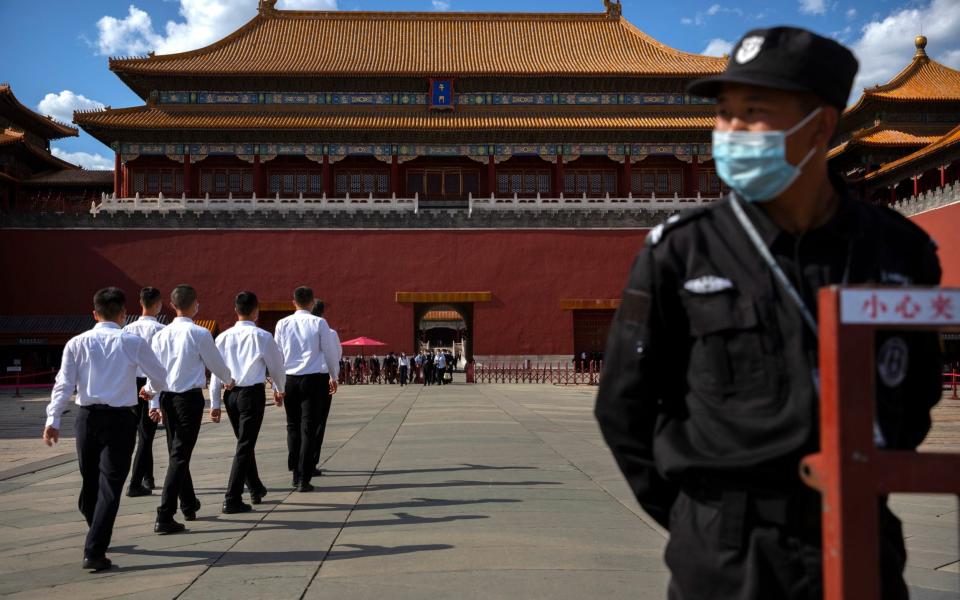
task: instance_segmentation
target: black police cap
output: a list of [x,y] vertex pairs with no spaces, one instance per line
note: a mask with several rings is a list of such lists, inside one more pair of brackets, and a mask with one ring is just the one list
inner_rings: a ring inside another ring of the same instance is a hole
[[693,81],[687,87],[688,94],[706,97],[716,97],[725,83],[747,84],[788,91],[813,93],[825,102],[842,110],[846,105],[859,64],[850,50],[837,42],[803,29],[789,27],[750,30],[734,47],[725,71],[718,75]]

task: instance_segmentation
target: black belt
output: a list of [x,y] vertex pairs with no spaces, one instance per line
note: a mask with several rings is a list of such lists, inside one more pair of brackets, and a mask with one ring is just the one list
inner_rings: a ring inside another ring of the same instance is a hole
[[265,387],[265,382],[262,382],[254,384],[248,386],[244,386],[234,385],[230,390],[226,390],[227,392],[243,390],[247,389],[251,389],[259,387]]
[[93,404],[89,405],[81,405],[80,408],[86,410],[93,412],[102,411],[127,411],[131,409],[136,407],[136,405],[132,405],[119,407],[116,407],[104,404]]

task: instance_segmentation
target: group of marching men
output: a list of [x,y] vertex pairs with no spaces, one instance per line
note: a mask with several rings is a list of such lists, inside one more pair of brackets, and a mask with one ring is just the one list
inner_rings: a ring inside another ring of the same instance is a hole
[[[178,506],[185,520],[194,521],[200,507],[190,472],[190,462],[204,416],[206,371],[211,371],[209,420],[218,423],[225,408],[238,442],[221,511],[226,514],[247,512],[268,493],[258,474],[254,450],[265,413],[267,379],[272,382],[274,404],[285,409],[287,424],[288,464],[295,490],[311,492],[311,477],[322,475],[317,466],[332,397],[336,393],[341,347],[337,334],[322,317],[323,307],[308,286],[294,290],[294,313],[276,323],[275,336],[257,327],[258,299],[253,292],[241,292],[235,297],[236,324],[214,339],[210,332],[192,321],[200,309],[196,290],[187,284],[174,287],[169,300],[177,316],[166,327],[156,320],[163,307],[159,289],[148,287],[140,290],[141,318],[126,326],[125,294],[115,286],[97,291],[94,297],[95,328],[68,341],[51,396],[43,439],[49,446],[59,441],[61,416],[75,391],[78,410],[75,425],[78,458],[82,479],[79,508],[90,527],[85,541],[83,567],[96,572],[112,568],[106,554],[124,485],[139,438],[128,496],[151,496],[153,488],[152,445],[158,422],[165,426],[169,461],[154,529],[159,535],[185,531],[185,526],[174,519]],[[246,484],[252,504],[244,503],[242,495]]]

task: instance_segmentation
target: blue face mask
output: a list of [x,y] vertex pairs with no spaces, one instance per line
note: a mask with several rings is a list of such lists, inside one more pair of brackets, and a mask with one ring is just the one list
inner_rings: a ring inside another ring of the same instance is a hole
[[812,148],[798,165],[791,165],[786,158],[786,139],[809,122],[821,109],[817,108],[788,131],[713,131],[713,156],[719,178],[744,199],[751,202],[764,202],[772,200],[788,189],[801,173],[803,167],[815,153],[816,148]]

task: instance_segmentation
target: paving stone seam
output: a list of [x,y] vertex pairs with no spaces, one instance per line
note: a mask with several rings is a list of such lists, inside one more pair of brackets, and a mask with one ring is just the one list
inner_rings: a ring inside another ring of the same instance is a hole
[[[619,504],[635,515],[645,524],[665,539],[669,539],[669,533],[650,518],[641,510],[624,502],[618,497],[610,492],[603,483],[592,476],[556,449],[552,443],[538,432],[532,430],[525,425],[509,411],[500,406],[500,402],[487,396],[506,414],[532,435],[541,440],[551,451],[592,482],[601,490]],[[483,392],[485,396],[487,389],[499,396],[500,400],[515,407],[518,412],[526,412],[533,417],[546,422],[561,429],[563,432],[572,434],[579,438],[579,434],[566,428],[513,400],[498,390],[487,387]]]
[[[255,523],[251,523],[247,531],[240,536],[214,560],[208,565],[181,590],[173,599],[176,600],[183,596],[204,575],[215,566],[235,547],[260,525],[263,521],[288,500],[295,490],[291,490],[278,502],[265,512],[257,513],[260,517]],[[325,465],[329,461],[341,450],[372,423],[399,398],[400,393],[378,410],[375,415],[337,447],[321,464]],[[330,550],[328,549],[324,556],[328,554]]]
[[[303,600],[319,574],[326,559],[332,551],[357,507],[361,502],[381,463],[392,445],[409,414],[419,399],[423,389],[418,389],[415,397],[406,409],[398,422],[394,431],[389,440],[385,445],[383,451],[372,469],[355,502],[346,515],[340,527],[310,578],[307,584],[298,599]],[[399,393],[384,407],[384,411],[400,399],[404,391],[402,387]],[[375,421],[376,417],[369,421],[368,425]]]

